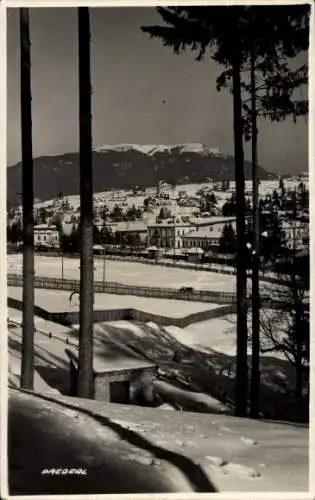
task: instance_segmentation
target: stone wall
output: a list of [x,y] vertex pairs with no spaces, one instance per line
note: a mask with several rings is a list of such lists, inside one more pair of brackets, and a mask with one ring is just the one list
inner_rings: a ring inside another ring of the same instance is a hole
[[[159,315],[147,312],[137,309],[115,309],[95,310],[93,314],[93,320],[95,323],[112,321],[122,321],[120,320],[136,321],[144,323],[152,322],[162,326],[167,326],[171,325],[180,328],[184,328],[192,324],[228,315],[236,312],[236,305],[225,305],[212,309],[201,311],[182,317],[170,317],[163,315]],[[52,313],[36,306],[35,309],[35,314],[40,317],[49,321],[66,326],[79,324],[79,311],[69,312],[60,312]],[[22,311],[23,305],[22,301],[8,297],[8,306]]]

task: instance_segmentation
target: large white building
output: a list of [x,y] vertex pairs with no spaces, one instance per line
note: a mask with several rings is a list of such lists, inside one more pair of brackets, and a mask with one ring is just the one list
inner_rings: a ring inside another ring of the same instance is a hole
[[43,224],[34,226],[34,245],[35,249],[38,248],[45,248],[49,249],[60,248],[60,243],[59,232],[55,226],[50,226],[46,224]]
[[185,249],[194,248],[202,248],[203,250],[214,249],[218,249],[220,245],[220,239],[221,239],[224,227],[227,224],[231,224],[231,225],[236,235],[236,223],[235,218],[231,218],[213,217],[213,221],[208,221],[207,225],[203,226],[201,225],[195,230],[188,233],[184,235],[183,241],[183,245]]
[[183,248],[183,236],[194,228],[189,222],[185,222],[179,217],[172,217],[171,219],[161,220],[153,224],[148,225],[148,245],[154,245],[161,248]]
[[194,248],[201,248],[205,250],[216,248],[218,248],[220,244],[220,239],[222,235],[222,231],[218,231],[217,228],[211,228],[201,229],[196,230],[184,235],[183,240],[183,246],[185,249]]

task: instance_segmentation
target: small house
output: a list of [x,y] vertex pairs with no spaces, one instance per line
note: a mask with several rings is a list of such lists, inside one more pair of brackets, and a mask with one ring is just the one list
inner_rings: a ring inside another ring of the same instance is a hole
[[[125,404],[150,404],[153,400],[153,378],[157,367],[152,363],[140,357],[129,348],[116,343],[104,342],[100,341],[95,343],[93,357],[93,386],[94,399],[107,402]],[[70,388],[71,395],[75,395],[77,391],[78,347],[72,347],[65,350],[70,362]]]

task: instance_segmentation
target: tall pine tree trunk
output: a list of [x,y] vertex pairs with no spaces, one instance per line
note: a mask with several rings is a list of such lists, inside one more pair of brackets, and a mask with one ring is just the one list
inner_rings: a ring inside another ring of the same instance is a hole
[[91,97],[90,58],[90,33],[89,8],[81,6],[78,10],[79,65],[79,110],[80,132],[80,203],[81,207],[80,222],[80,320],[79,343],[78,390],[78,397],[93,398],[93,316],[94,288],[93,241],[93,196],[92,173],[92,142]]
[[252,358],[251,381],[251,398],[250,416],[257,419],[259,412],[260,388],[260,315],[259,272],[260,256],[259,249],[260,245],[259,214],[259,184],[258,173],[257,150],[257,123],[256,100],[255,55],[253,51],[251,58],[251,118],[252,140],[252,182],[253,204],[253,225],[254,243],[253,247],[254,251],[252,262],[253,262],[252,275]]
[[29,8],[20,8],[20,50],[21,72],[20,76],[21,110],[21,133],[22,155],[22,195],[23,199],[22,203],[23,209],[23,303],[22,350],[21,373],[21,387],[32,390],[34,382],[34,238],[33,203],[33,164],[32,141],[32,121],[31,98],[31,69]]
[[241,90],[240,64],[236,56],[233,66],[233,100],[234,134],[235,164],[236,202],[236,218],[237,240],[236,265],[237,313],[237,335],[236,378],[235,416],[247,416],[248,378],[247,355],[247,284],[246,261],[245,220],[245,189],[244,166],[243,139],[242,105]]

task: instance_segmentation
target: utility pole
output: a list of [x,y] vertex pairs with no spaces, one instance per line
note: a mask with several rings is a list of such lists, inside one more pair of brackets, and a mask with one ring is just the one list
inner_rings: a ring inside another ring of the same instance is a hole
[[251,119],[252,141],[252,182],[253,204],[252,212],[253,218],[253,232],[254,236],[252,266],[252,357],[250,403],[250,416],[257,419],[259,412],[260,388],[260,313],[259,309],[260,305],[259,280],[260,257],[259,218],[259,185],[257,155],[257,121],[255,65],[256,60],[254,50],[251,55],[251,68],[250,72],[251,78]]

